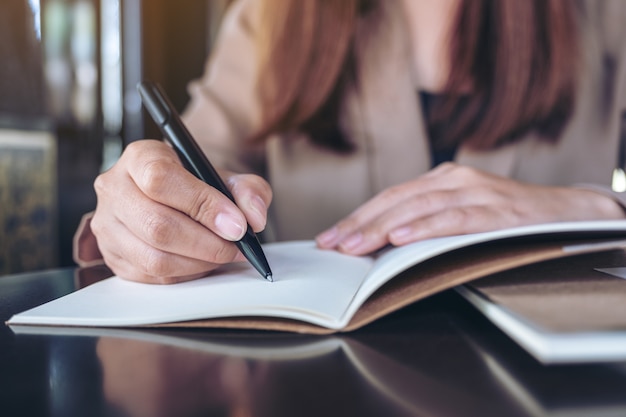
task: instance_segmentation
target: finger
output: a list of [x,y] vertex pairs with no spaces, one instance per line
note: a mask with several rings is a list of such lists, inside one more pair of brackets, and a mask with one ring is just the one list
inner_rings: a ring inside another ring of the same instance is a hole
[[[154,201],[145,196],[132,181],[114,181],[115,187],[107,186],[106,173],[95,180],[95,187],[100,205],[93,220],[97,227],[101,221],[100,213],[106,210],[105,202],[110,201],[117,202],[111,210],[111,219],[105,218],[105,222],[118,223],[145,244],[159,250],[216,264],[232,262],[237,253],[236,248],[202,225],[196,222],[181,212]],[[106,242],[119,242],[123,239],[116,235],[108,235]],[[105,223],[99,230],[93,231],[102,234],[106,234],[110,225]]]
[[344,249],[351,248],[356,248],[364,243],[362,234],[358,232],[379,217],[387,210],[406,199],[419,188],[416,181],[392,187],[380,193],[354,211],[348,216],[340,221],[331,228],[325,231],[316,237],[317,245],[323,248],[337,248],[342,242],[344,245]]
[[[498,221],[502,228],[504,219],[510,225],[516,221],[517,216],[514,211],[497,209],[502,207],[500,194],[488,188],[478,187],[434,191],[428,193],[413,195],[408,195],[406,199],[390,206],[379,216],[339,243],[338,247],[340,251],[355,255],[360,255],[372,252],[388,244],[401,245],[433,236],[429,230],[420,230],[421,225],[420,220],[441,213],[446,213],[455,209],[472,208],[476,210],[483,206],[494,213],[491,220]],[[449,228],[448,234],[460,234],[468,232],[454,222],[445,225]],[[467,227],[468,223],[464,223],[460,226]],[[479,225],[481,219],[475,219]]]
[[520,224],[512,223],[514,217],[488,206],[482,205],[480,206],[461,206],[452,208],[423,217],[405,225],[400,229],[396,229],[389,235],[390,243],[397,246],[420,240],[446,236],[492,231],[507,227],[512,227]]
[[247,228],[246,219],[240,209],[222,193],[198,179],[186,170],[182,166],[171,149],[162,147],[142,148],[142,155],[130,152],[128,167],[129,175],[138,187],[147,197],[164,205],[180,211],[211,230],[223,238],[232,241],[236,241],[242,238]]
[[463,166],[453,162],[445,162],[438,165],[427,172],[420,177],[423,178],[432,178],[444,176],[448,175],[452,172],[462,167]]
[[247,174],[237,174],[235,175],[226,173],[223,176],[229,188],[235,199],[237,205],[244,214],[248,222],[255,232],[264,231],[267,221],[267,211],[272,199],[272,190],[268,183],[259,176]]
[[209,271],[215,269],[218,265],[164,252],[145,244],[140,240],[130,235],[120,245],[104,252],[104,259],[106,263],[116,275],[128,280],[154,284],[171,284],[198,278],[207,275]]
[[99,245],[106,264],[117,275],[125,279],[152,284],[169,284],[194,279],[206,275],[210,270],[215,269],[218,265],[208,262],[162,251],[143,242],[122,225],[118,223],[117,225],[110,225],[107,229],[110,233],[99,234]]
[[418,198],[422,196],[427,196],[435,192],[461,188],[461,184],[465,183],[469,177],[473,177],[471,168],[464,167],[454,163],[444,163],[418,178],[412,181],[395,186],[383,191],[361,206],[347,217],[339,222],[331,228],[316,237],[317,245],[323,248],[335,248],[342,242],[349,239],[352,244],[358,245],[364,243],[367,239],[362,240],[358,238],[358,232],[379,217],[391,207],[400,205],[404,201],[410,198]]
[[[389,243],[396,244],[405,244],[412,237],[419,233],[419,230],[412,230],[409,234],[407,229],[412,224],[419,224],[420,219],[457,209],[466,208],[472,210],[482,209],[493,212],[492,221],[498,221],[502,218],[506,218],[509,224],[513,224],[517,216],[517,211],[506,209],[508,202],[499,191],[489,188],[472,186],[464,188],[436,191],[411,197],[400,204],[392,208],[369,227],[380,227],[388,232]],[[450,227],[457,227],[454,223],[450,223]],[[458,232],[462,234],[463,230],[459,228]]]
[[[441,191],[409,196],[404,200],[395,205],[389,206],[387,210],[367,224],[338,244],[339,250],[345,253],[359,255],[372,252],[390,243],[395,244],[408,233],[407,228],[416,223],[422,218],[447,209],[464,205],[469,199],[468,194],[465,190],[455,191]],[[411,234],[415,234],[415,230],[410,230]],[[409,242],[402,240],[403,244]]]

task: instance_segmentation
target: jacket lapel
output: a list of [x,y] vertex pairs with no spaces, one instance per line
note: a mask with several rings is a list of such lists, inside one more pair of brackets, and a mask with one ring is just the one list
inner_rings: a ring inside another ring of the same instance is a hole
[[411,53],[407,35],[408,31],[405,19],[397,2],[379,1],[377,9],[362,18],[358,25],[355,40],[355,50],[358,70],[355,103],[359,113],[359,124],[364,127],[359,143],[366,147],[372,191],[376,193],[388,187],[414,178],[430,169],[430,149],[425,130],[421,109],[412,74],[410,61]]

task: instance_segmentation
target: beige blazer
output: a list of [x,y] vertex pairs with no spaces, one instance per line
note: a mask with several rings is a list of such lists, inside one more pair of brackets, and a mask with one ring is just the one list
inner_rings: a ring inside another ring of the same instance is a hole
[[[252,147],[243,140],[260,126],[260,103],[253,84],[258,67],[253,41],[259,17],[257,0],[241,0],[234,3],[222,24],[220,35],[202,78],[191,83],[189,89],[192,99],[184,115],[186,123],[214,164],[240,172],[253,172],[265,176],[272,184],[274,195],[266,239],[273,240],[311,238],[387,187],[415,178],[431,168],[430,152],[415,81],[411,69],[408,27],[398,1],[380,1],[380,10],[365,17],[358,23],[355,42],[359,88],[350,88],[343,103],[341,118],[342,127],[359,149],[349,156],[337,155],[310,144],[305,135],[275,135],[263,146]],[[477,152],[462,147],[457,153],[456,162],[524,181],[549,185],[593,184],[609,194],[612,171],[617,161],[620,116],[626,105],[626,1],[599,1],[587,0],[584,4],[583,28],[584,62],[575,113],[557,146],[541,143],[532,134],[518,144],[487,152]]]
[[[253,81],[257,68],[253,43],[259,1],[241,0],[233,6],[224,23],[214,52],[208,63],[204,77],[190,84],[192,100],[184,118],[211,159],[220,165],[239,171],[251,171],[266,176],[272,185],[275,195],[271,210],[271,222],[275,239],[311,238],[385,188],[415,178],[431,168],[429,145],[410,63],[410,49],[407,23],[397,1],[381,1],[381,11],[361,19],[356,32],[356,56],[360,89],[351,88],[344,100],[341,122],[343,128],[357,145],[359,151],[349,156],[339,156],[310,144],[304,136],[287,137],[276,135],[261,149],[252,149],[241,141],[259,126],[259,103],[254,91]],[[495,151],[478,152],[461,147],[456,157],[457,162],[523,181],[549,185],[596,184],[608,188],[617,159],[620,116],[625,107],[626,91],[626,1],[589,1],[585,2],[584,29],[584,66],[575,113],[557,146],[542,143],[531,135],[519,143]]]

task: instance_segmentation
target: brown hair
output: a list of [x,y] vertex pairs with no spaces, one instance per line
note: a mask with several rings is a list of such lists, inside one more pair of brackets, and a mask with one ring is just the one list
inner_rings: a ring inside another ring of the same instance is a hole
[[[429,121],[442,133],[440,140],[448,147],[464,142],[477,149],[488,149],[513,141],[530,130],[535,130],[548,140],[556,140],[573,109],[577,73],[578,45],[575,3],[570,0],[463,0],[458,12],[456,28],[451,39],[451,73],[448,80],[445,98],[438,104]],[[265,126],[257,137],[261,138],[272,132],[298,130],[309,133],[314,142],[337,151],[349,151],[352,147],[348,139],[341,134],[338,124],[341,96],[348,82],[355,77],[351,47],[355,24],[361,14],[375,11],[375,0],[265,0],[259,42],[261,71],[258,85],[263,102]],[[469,82],[473,92],[468,95],[452,94]],[[453,124],[446,124],[451,115],[455,115]]]

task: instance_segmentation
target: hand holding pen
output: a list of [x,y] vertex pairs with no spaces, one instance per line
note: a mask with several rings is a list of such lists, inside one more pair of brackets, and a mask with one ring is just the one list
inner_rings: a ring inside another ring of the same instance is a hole
[[[190,133],[183,124],[174,107],[160,87],[154,83],[142,82],[138,87],[144,106],[177,154],[187,170],[195,176],[223,194],[235,204],[235,199],[221,178],[202,151]],[[256,235],[250,226],[246,224],[244,233],[235,243],[244,256],[265,279],[272,281],[272,272]]]
[[[198,179],[184,168],[172,147],[159,140],[139,140],[129,144],[113,167],[98,177],[95,186],[98,197],[98,205],[91,221],[91,230],[97,241],[92,250],[79,254],[85,260],[103,258],[114,273],[126,279],[151,283],[171,283],[198,278],[221,265],[245,259],[233,242],[243,236],[247,221],[254,230],[259,231],[265,227],[267,208],[271,202],[272,192],[268,183],[260,177],[247,174],[243,175],[220,172],[225,182],[231,186],[237,205],[219,191]],[[86,249],[90,245],[80,245]]]

